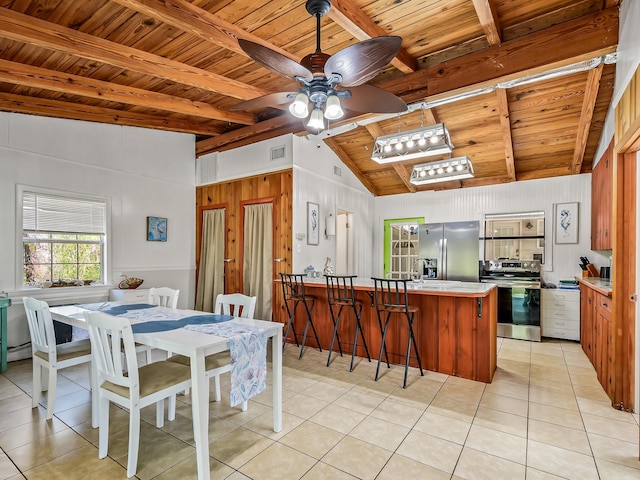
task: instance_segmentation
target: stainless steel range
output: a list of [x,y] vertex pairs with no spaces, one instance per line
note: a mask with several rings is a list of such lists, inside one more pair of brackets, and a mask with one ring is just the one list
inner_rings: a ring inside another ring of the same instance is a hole
[[481,262],[480,272],[481,282],[486,283],[494,283],[498,285],[498,336],[508,338],[537,341],[541,341],[540,320],[540,261],[534,260],[499,259]]

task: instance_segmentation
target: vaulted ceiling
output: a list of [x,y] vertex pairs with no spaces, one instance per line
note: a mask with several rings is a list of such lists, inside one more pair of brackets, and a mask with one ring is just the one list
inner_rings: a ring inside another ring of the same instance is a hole
[[[402,36],[402,48],[390,65],[368,83],[394,93],[413,108],[410,114],[387,116],[350,113],[320,136],[375,196],[435,189],[458,188],[590,172],[613,90],[615,66],[607,55],[615,52],[618,39],[618,0],[333,0],[330,12],[321,19],[322,51],[331,54],[359,41],[382,35]],[[308,134],[302,123],[285,109],[267,108],[256,111],[229,111],[231,105],[269,93],[297,90],[296,83],[259,66],[242,51],[237,40],[246,39],[264,45],[296,61],[315,50],[315,20],[306,12],[304,0],[214,0],[0,0],[0,110],[22,113],[176,131],[196,134],[196,155],[223,151],[288,133]],[[476,178],[417,187],[408,182],[412,167],[424,158],[381,165],[369,159],[375,137],[444,121],[455,147],[453,156],[467,155],[473,161]],[[585,68],[528,82],[546,72],[592,59]]]

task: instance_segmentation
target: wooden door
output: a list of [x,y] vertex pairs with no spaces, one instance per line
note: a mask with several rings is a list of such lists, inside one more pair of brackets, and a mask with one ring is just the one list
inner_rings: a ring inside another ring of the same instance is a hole
[[[274,278],[279,278],[279,272],[290,271],[292,262],[292,205],[291,201],[293,185],[291,169],[282,171],[199,187],[196,190],[196,212],[213,205],[223,206],[227,209],[226,228],[226,240],[225,289],[226,293],[243,292],[243,210],[245,204],[269,201],[273,202],[273,270]],[[201,224],[197,224],[196,241],[196,265],[199,260]],[[274,311],[274,319],[281,320],[282,314]],[[278,294],[274,291],[272,297]]]

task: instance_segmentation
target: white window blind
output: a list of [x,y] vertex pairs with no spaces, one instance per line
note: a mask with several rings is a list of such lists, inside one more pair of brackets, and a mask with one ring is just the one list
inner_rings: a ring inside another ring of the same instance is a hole
[[106,204],[102,202],[24,191],[22,200],[23,212],[23,231],[69,233],[85,234],[89,233],[98,234],[106,234]]

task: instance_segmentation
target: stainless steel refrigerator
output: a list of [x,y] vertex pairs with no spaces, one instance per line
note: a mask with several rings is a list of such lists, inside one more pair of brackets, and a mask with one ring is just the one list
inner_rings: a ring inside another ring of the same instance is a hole
[[479,282],[479,221],[473,221],[444,223],[422,224],[418,226],[419,237],[418,252],[419,262],[422,262],[423,270],[423,278],[443,280],[453,280]]

